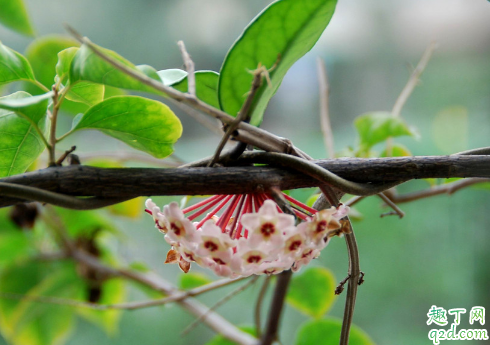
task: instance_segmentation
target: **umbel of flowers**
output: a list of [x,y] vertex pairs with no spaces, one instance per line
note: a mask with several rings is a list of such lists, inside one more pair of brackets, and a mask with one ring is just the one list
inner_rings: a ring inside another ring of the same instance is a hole
[[328,243],[331,237],[342,234],[340,219],[347,215],[349,208],[344,206],[317,211],[283,193],[285,198],[289,201],[296,216],[302,222],[296,225],[294,216],[283,213],[268,194],[249,194],[247,195],[215,195],[194,205],[181,209],[175,201],[160,209],[150,198],[146,202],[146,212],[153,217],[157,229],[165,235],[165,239],[173,248],[168,252],[166,263],[178,263],[183,272],[188,272],[192,263],[211,269],[218,275],[233,278],[249,276],[253,274],[276,274],[291,268],[295,271],[319,256],[321,251]]

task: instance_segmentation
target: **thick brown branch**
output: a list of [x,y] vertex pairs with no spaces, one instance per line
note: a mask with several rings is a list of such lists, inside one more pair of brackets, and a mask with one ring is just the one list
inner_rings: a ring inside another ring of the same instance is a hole
[[[277,185],[282,190],[318,186],[318,181],[301,173],[290,170],[263,166],[173,169],[135,168],[100,168],[84,166],[71,166],[67,167],[54,167],[1,179],[0,182],[6,182],[32,186],[59,193],[78,196],[119,197],[123,198],[150,195],[194,195],[251,193]],[[313,161],[318,165],[350,181],[380,183],[423,178],[478,177],[490,178],[490,156],[422,156],[415,157],[373,158],[369,159],[351,158]],[[19,201],[12,198],[0,198],[0,206],[7,206]]]

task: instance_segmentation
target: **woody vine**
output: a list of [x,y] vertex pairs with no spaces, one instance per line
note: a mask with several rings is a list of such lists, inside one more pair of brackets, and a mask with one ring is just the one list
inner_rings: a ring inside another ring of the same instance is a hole
[[[176,302],[223,337],[238,344],[272,344],[278,340],[281,316],[286,297],[293,301],[292,305],[315,316],[318,312],[313,305],[333,293],[340,294],[347,283],[345,308],[341,328],[328,325],[340,344],[349,344],[358,286],[364,281],[353,228],[348,216],[349,208],[365,197],[378,196],[392,211],[385,215],[404,216],[398,204],[444,193],[451,193],[474,184],[487,183],[490,176],[490,149],[482,148],[447,156],[413,157],[394,138],[417,135],[401,116],[401,111],[433,52],[435,46],[430,44],[391,111],[366,114],[355,120],[361,143],[349,158],[335,158],[328,112],[328,85],[323,61],[318,64],[321,98],[321,118],[329,159],[315,161],[289,140],[260,129],[265,110],[289,68],[312,48],[329,23],[336,5],[336,0],[280,0],[273,3],[253,20],[230,49],[219,72],[195,70],[194,63],[183,42],[178,43],[186,70],[172,69],[158,71],[147,65],[136,66],[116,53],[97,45],[67,25],[67,30],[76,42],[61,39],[52,80],[39,81],[27,58],[4,45],[0,46],[0,86],[22,81],[26,89],[0,97],[0,175],[0,206],[13,206],[10,218],[26,229],[41,223],[41,236],[21,239],[24,247],[2,268],[0,332],[11,344],[36,344],[44,340],[29,338],[30,327],[41,318],[53,317],[52,312],[30,320],[27,311],[41,304],[68,306],[60,314],[72,319],[73,309],[94,322],[103,323],[109,310],[131,310]],[[182,204],[157,205],[149,198],[145,208],[168,243],[166,262],[177,263],[186,274],[195,265],[210,269],[217,275],[226,278],[201,285],[194,282],[191,289],[179,289],[144,268],[124,267],[114,264],[116,255],[103,245],[100,234],[110,228],[95,219],[95,229],[73,229],[74,210],[91,210],[118,204],[137,197],[162,195],[212,196],[206,199],[185,197]],[[57,150],[58,142],[68,142],[74,132],[95,129],[155,158],[147,158],[153,163],[168,165],[164,168],[109,168],[85,166],[75,147],[63,153]],[[193,296],[246,280],[236,294],[263,277],[264,282],[255,307],[255,328],[246,331],[223,319],[217,312],[195,300]],[[336,287],[320,296],[299,297],[287,292],[295,271],[303,270],[305,282],[331,279],[323,270],[308,270],[307,264],[319,256],[330,241],[345,239],[349,260],[345,278]],[[223,136],[213,156],[196,162],[181,164],[172,159],[173,145],[181,135],[183,126],[170,108],[176,106]],[[398,195],[395,186],[419,178],[466,178],[410,195]],[[106,291],[117,290],[121,281],[134,281],[156,298],[143,301],[119,300]],[[57,122],[67,104],[85,109],[74,117],[71,131],[57,134]],[[295,200],[285,190],[316,186],[318,190],[307,203]],[[261,321],[261,305],[270,281],[276,284],[265,322]],[[368,336],[355,329],[350,344],[373,344]],[[47,167],[25,172],[47,150]],[[47,336],[50,344],[69,335],[69,327]],[[384,158],[372,157],[371,147],[385,142]],[[2,21],[15,30],[30,33],[26,23]],[[20,272],[36,275],[36,279],[26,285],[17,284],[21,277]],[[129,90],[149,93],[162,100],[124,94]],[[301,330],[298,334],[298,344],[313,344]],[[223,127],[217,127],[209,118],[219,119]],[[228,142],[233,142],[232,149],[223,150]],[[49,274],[55,266],[61,273]],[[278,25],[288,17],[287,26]]]

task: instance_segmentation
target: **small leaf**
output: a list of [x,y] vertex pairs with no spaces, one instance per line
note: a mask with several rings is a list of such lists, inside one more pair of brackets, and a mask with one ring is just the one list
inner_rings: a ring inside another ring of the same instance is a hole
[[70,70],[71,63],[74,57],[77,53],[79,49],[78,47],[72,47],[59,51],[57,55],[58,59],[55,68],[55,72],[58,77],[63,84],[65,84],[69,74]]
[[333,14],[336,4],[336,0],[283,0],[274,2],[253,20],[233,46],[228,53],[221,69],[219,83],[219,98],[221,109],[233,116],[237,115],[245,100],[252,84],[253,76],[250,72],[258,68],[259,64],[270,70],[271,87],[265,81],[258,91],[251,109],[251,124],[258,126],[262,121],[263,114],[268,103],[279,87],[283,78],[290,67],[313,47],[328,24]]
[[165,86],[170,86],[175,84],[181,81],[187,77],[187,72],[180,69],[165,69],[167,70],[162,70],[157,72],[162,82]]
[[[219,74],[213,71],[195,71],[196,87],[196,94],[197,98],[206,103],[214,107],[219,109],[218,91],[218,86]],[[188,81],[187,76],[178,82],[171,85],[174,88],[182,92],[188,92]]]
[[[55,82],[56,69],[56,65],[58,61],[58,53],[70,47],[75,47],[79,45],[75,40],[59,35],[52,35],[38,38],[29,45],[26,50],[26,57],[30,63],[37,80],[47,88],[51,90],[52,86]],[[38,87],[33,85],[28,85],[26,91],[35,94],[39,93]]]
[[0,109],[10,110],[15,112],[19,115],[31,120],[37,124],[46,114],[48,105],[48,101],[51,99],[54,94],[53,92],[49,92],[41,95],[36,96],[32,96],[26,92],[20,91],[12,94],[7,97],[0,98]]
[[396,157],[413,156],[409,149],[405,146],[401,144],[395,143],[396,144],[392,144],[391,148],[390,152],[391,151],[389,155],[386,149],[381,153],[380,157]]
[[[43,151],[45,147],[40,135],[36,130],[34,124],[16,114],[12,111],[0,109],[0,177],[24,173],[27,169]],[[1,98],[0,102],[11,99],[15,99],[20,96],[24,96],[29,94],[21,92]],[[41,131],[43,127],[43,120],[39,123]],[[37,117],[37,113],[32,113],[34,117]]]
[[[204,345],[235,345],[238,344],[234,342],[227,339],[221,335],[217,335],[207,343]],[[254,327],[250,326],[240,326],[239,329],[253,336],[256,336],[256,332]]]
[[144,151],[158,158],[163,158],[169,155],[173,152],[173,145],[181,135],[182,131],[182,126],[179,120],[169,108],[160,102],[136,96],[117,96],[106,100],[94,106],[87,111],[75,127],[75,130],[86,129],[97,129],[113,137],[122,141],[136,149]]
[[29,36],[33,36],[34,32],[29,19],[23,0],[0,0],[0,23],[13,30],[25,35]]
[[293,275],[293,277],[287,294],[286,301],[301,312],[315,318],[320,318],[329,310],[333,303],[335,296],[334,292],[336,286],[335,279],[330,270],[320,267],[308,268],[304,273],[297,275]]
[[[342,320],[330,317],[325,319],[306,322],[301,325],[298,331],[295,345],[337,345],[340,339]],[[354,325],[352,325],[349,338],[349,345],[375,345],[368,335],[358,327]]]
[[206,275],[202,273],[189,273],[184,275],[180,275],[180,279],[179,286],[182,289],[186,290],[191,289],[208,284],[209,283],[213,281]]
[[0,85],[6,84],[12,82],[22,80],[35,80],[34,74],[32,69],[28,61],[24,56],[0,43]]
[[[113,335],[117,334],[119,321],[122,315],[122,311],[117,309],[111,310],[94,310],[86,308],[77,309],[78,314],[102,329],[109,335]],[[98,303],[102,305],[107,304],[117,304],[125,302],[127,297],[126,285],[123,279],[114,278],[104,282],[101,287],[101,296]]]
[[374,112],[360,115],[355,121],[355,125],[360,137],[361,150],[364,152],[368,151],[372,146],[380,142],[384,141],[390,137],[409,136],[416,136],[415,131],[409,127],[400,117],[394,116],[388,112]]
[[[120,71],[94,53],[91,49],[84,45],[82,46],[75,55],[72,60],[69,79],[71,83],[83,80],[130,90],[145,91],[159,94],[159,92],[150,87],[143,84],[137,80]],[[128,61],[113,51],[99,47],[99,49],[122,64],[131,69],[141,72],[150,77],[160,82],[161,80],[155,69],[149,66],[145,65],[138,68]]]
[[90,82],[79,82],[71,86],[68,93],[66,95],[67,99],[75,102],[84,103],[90,106],[92,106],[100,102],[104,99],[104,85],[97,84]]

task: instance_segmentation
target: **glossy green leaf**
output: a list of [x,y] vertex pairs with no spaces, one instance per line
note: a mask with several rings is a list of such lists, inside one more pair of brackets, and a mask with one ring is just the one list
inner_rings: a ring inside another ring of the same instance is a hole
[[28,119],[37,124],[46,114],[48,106],[48,104],[54,93],[50,92],[41,95],[33,96],[26,92],[19,91],[6,97],[0,98],[0,109],[10,110]]
[[[35,129],[36,123],[21,117],[11,110],[0,109],[0,177],[24,173],[27,169],[36,159],[41,154],[45,147],[40,135]],[[3,102],[29,96],[27,93],[21,92],[0,98],[0,102]],[[34,111],[32,112],[26,112],[34,118],[38,118],[41,114]],[[37,105],[26,107],[31,110],[37,108]],[[40,121],[39,125],[42,131],[44,121]]]
[[[219,109],[218,91],[218,86],[219,74],[213,71],[195,71],[196,87],[196,94],[197,98],[206,103],[214,107]],[[170,85],[181,92],[188,92],[188,81],[186,77],[176,83]]]
[[293,275],[286,299],[288,303],[303,313],[315,318],[321,318],[331,307],[335,297],[334,293],[336,285],[335,279],[331,271],[325,268],[319,267],[307,268],[303,273]]
[[191,272],[186,274],[180,275],[179,287],[182,289],[186,290],[191,289],[208,284],[209,283],[213,281],[206,275],[202,273],[195,273]]
[[[342,321],[336,318],[326,318],[326,319],[310,321],[302,324],[298,331],[295,345],[338,345],[340,337]],[[358,327],[354,325],[352,325],[349,338],[349,345],[375,345],[368,335]]]
[[7,47],[0,42],[0,85],[6,84],[11,82],[23,80],[35,80],[34,74],[32,69],[27,59],[23,56],[17,52]]
[[[66,99],[74,102],[83,103],[90,107],[100,102],[104,99],[105,91],[105,87],[104,85],[86,81],[79,81],[67,86],[69,90],[66,94]],[[55,67],[57,78],[60,80],[62,84],[70,84],[68,77],[72,60],[77,53],[79,49],[78,47],[72,47],[63,50],[58,53],[58,60]],[[88,109],[85,109],[80,112],[84,112]]]
[[274,2],[255,18],[238,39],[228,53],[221,69],[219,83],[219,98],[221,109],[233,116],[237,115],[245,100],[252,84],[253,76],[250,72],[256,69],[260,65],[268,69],[275,67],[269,71],[271,87],[265,81],[258,91],[251,109],[252,113],[250,124],[259,125],[262,121],[263,114],[268,103],[279,87],[287,71],[295,62],[309,51],[317,41],[332,17],[336,4],[336,0],[283,0]]
[[400,117],[394,116],[389,112],[373,112],[359,116],[355,121],[355,125],[360,137],[361,150],[365,152],[374,145],[380,142],[384,141],[390,137],[409,136],[416,136],[415,131],[408,126]]
[[386,149],[381,153],[380,157],[396,157],[413,156],[413,155],[408,148],[404,145],[398,143],[392,144],[389,154]]
[[[235,345],[238,344],[234,342],[227,339],[221,335],[217,335],[207,343],[204,345]],[[250,326],[242,326],[238,328],[245,332],[254,336],[256,335],[256,332],[254,327]]]
[[69,91],[66,95],[66,99],[76,102],[84,103],[88,105],[88,106],[92,106],[100,102],[104,99],[104,85],[92,83],[93,82],[78,82],[70,87]]
[[31,25],[23,0],[0,0],[0,23],[13,30],[25,35],[32,36],[34,35],[34,31]]
[[[26,49],[26,57],[30,63],[37,80],[47,88],[50,89],[55,82],[56,68],[59,52],[71,47],[75,47],[79,45],[75,40],[59,35],[51,35],[49,36],[41,37],[33,41]],[[39,92],[37,87],[32,85],[28,85],[26,91],[34,94]]]
[[117,96],[108,99],[96,105],[88,110],[74,127],[74,130],[87,129],[96,129],[124,142],[130,146],[148,153],[158,158],[163,158],[169,155],[173,152],[173,145],[182,134],[182,126],[180,121],[168,107],[160,102],[136,96]]
[[56,76],[60,79],[61,83],[66,84],[69,75],[71,63],[74,57],[77,53],[79,49],[78,47],[69,47],[58,52],[57,57],[57,62],[55,66],[55,70]]
[[[87,46],[83,45],[78,51],[73,58],[71,65],[69,78],[72,83],[83,80],[125,89],[150,92],[155,93],[159,93],[152,88],[145,85],[133,78],[120,71],[104,60],[97,55],[91,50]],[[138,68],[128,61],[113,51],[99,47],[99,49],[119,62],[129,68],[143,73],[148,76],[160,82],[161,80],[155,69],[146,65],[141,66]]]
[[[117,333],[119,321],[122,315],[122,310],[106,310],[104,311],[88,309],[80,309],[77,310],[78,314],[102,329],[109,335],[113,335]],[[124,303],[127,297],[126,284],[123,279],[114,278],[104,282],[101,287],[101,296],[98,302],[100,304],[115,304]]]

